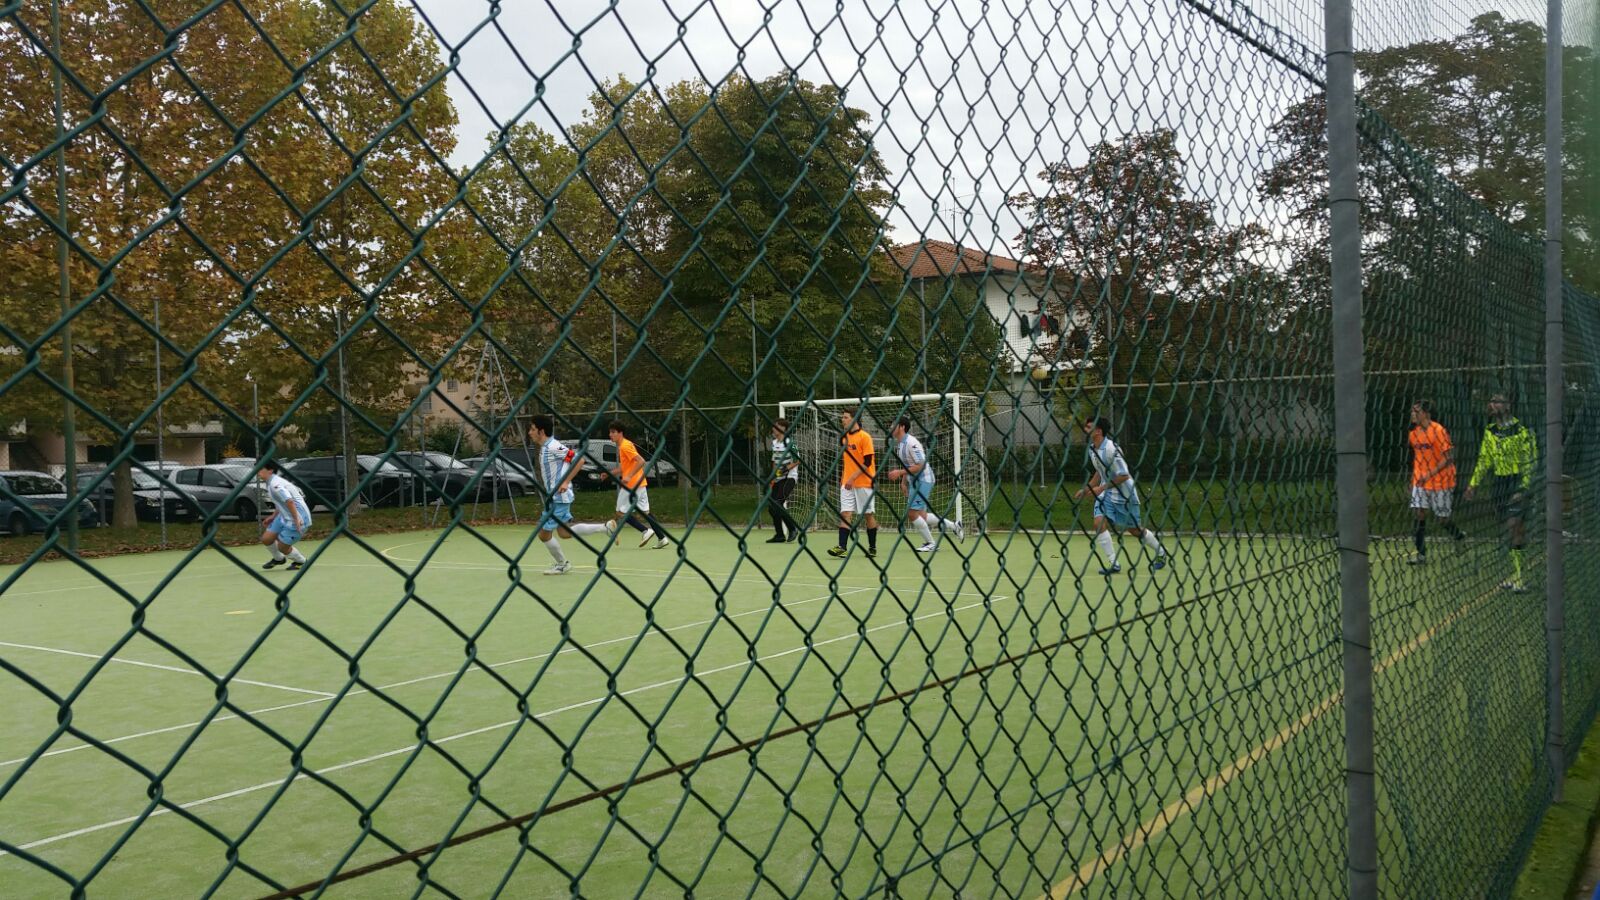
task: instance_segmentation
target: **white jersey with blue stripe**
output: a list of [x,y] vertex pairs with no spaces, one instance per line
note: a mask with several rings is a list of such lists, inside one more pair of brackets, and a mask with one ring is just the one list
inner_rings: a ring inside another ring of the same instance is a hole
[[300,488],[280,473],[274,472],[267,481],[267,493],[274,503],[280,515],[290,519],[289,509],[293,508],[299,514],[301,523],[308,523],[311,518],[309,507]]
[[923,446],[919,439],[908,433],[896,444],[896,452],[903,466],[909,470],[912,466],[920,464],[924,467],[912,477],[917,481],[924,484],[935,484],[935,477],[933,468],[927,461],[927,457]]
[[578,454],[552,437],[545,441],[540,450],[540,471],[545,487],[551,494],[551,501],[561,503],[571,503],[574,498],[574,491],[569,484],[565,490],[557,491],[575,463]]
[[[1086,447],[1088,460],[1093,470],[1107,490],[1101,496],[1111,502],[1138,503],[1137,491],[1124,455],[1114,441],[1107,437],[1102,439],[1099,445]],[[1128,476],[1126,480],[1117,485],[1115,478]]]

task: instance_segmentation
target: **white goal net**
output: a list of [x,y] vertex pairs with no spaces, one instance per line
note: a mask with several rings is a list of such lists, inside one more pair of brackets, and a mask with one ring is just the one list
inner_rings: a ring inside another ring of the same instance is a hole
[[842,454],[840,412],[859,410],[860,423],[873,439],[876,456],[878,514],[886,523],[904,517],[905,485],[887,481],[887,473],[901,466],[891,435],[892,426],[902,415],[911,419],[911,432],[922,441],[936,478],[929,508],[940,517],[953,519],[974,532],[983,529],[981,520],[988,493],[982,410],[976,396],[953,394],[919,394],[902,396],[781,402],[778,414],[790,422],[789,434],[800,462],[800,479],[788,507],[793,518],[806,527],[833,528],[838,524],[838,489]]

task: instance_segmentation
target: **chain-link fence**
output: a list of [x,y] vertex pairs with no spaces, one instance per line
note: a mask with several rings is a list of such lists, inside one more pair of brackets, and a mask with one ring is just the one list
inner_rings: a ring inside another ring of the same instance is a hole
[[0,5],[0,527],[0,883],[15,896],[1471,896],[1507,894],[1568,759],[1600,707],[1600,295],[1596,19],[1592,4],[1072,2],[929,0],[464,4],[432,0],[20,0]]

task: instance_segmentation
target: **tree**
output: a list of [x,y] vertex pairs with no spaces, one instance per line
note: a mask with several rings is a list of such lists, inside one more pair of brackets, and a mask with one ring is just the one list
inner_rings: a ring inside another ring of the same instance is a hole
[[[1120,384],[1113,395],[1132,404],[1126,415],[1141,418],[1144,431],[1184,430],[1204,425],[1174,403],[1184,391],[1172,382],[1206,380],[1228,348],[1229,328],[1242,345],[1270,320],[1258,304],[1275,302],[1276,295],[1246,289],[1265,275],[1257,260],[1266,233],[1257,225],[1229,226],[1218,220],[1209,201],[1189,195],[1184,161],[1172,131],[1155,130],[1096,144],[1082,166],[1059,161],[1040,173],[1044,189],[1015,195],[1008,201],[1029,223],[1018,237],[1029,269],[1056,286],[1044,299],[1057,321],[1073,322],[1072,306],[1089,318],[1088,345],[1094,380],[1103,388]],[[1239,315],[1227,307],[1248,299],[1252,314]]]
[[[1418,212],[1398,210],[1393,200],[1417,192],[1421,171],[1405,171],[1397,136],[1426,156],[1427,164],[1479,203],[1487,213],[1534,239],[1542,239],[1544,202],[1544,28],[1532,22],[1508,20],[1501,12],[1476,16],[1460,35],[1356,54],[1361,80],[1360,101],[1394,131],[1389,136],[1368,130],[1362,152],[1363,196],[1370,202],[1391,201],[1386,215],[1366,220],[1380,242]],[[1294,266],[1325,295],[1326,247],[1326,150],[1324,101],[1315,93],[1287,110],[1271,130],[1275,163],[1263,173],[1257,187],[1263,198],[1283,204],[1299,232],[1294,243]],[[1597,244],[1600,240],[1600,208],[1582,202],[1568,205],[1564,252],[1572,279],[1590,291],[1600,289]],[[1564,117],[1564,169],[1571,196],[1583,196],[1597,175],[1592,156],[1583,152],[1595,139],[1593,117],[1575,113]],[[1566,108],[1577,111],[1590,107],[1588,71],[1594,66],[1592,49],[1574,45],[1564,48]],[[1397,253],[1388,253],[1386,264],[1399,264]]]
[[[386,0],[365,9],[348,35],[346,18],[311,0],[271,0],[254,6],[252,22],[232,6],[222,6],[181,32],[169,35],[156,21],[183,22],[190,15],[182,4],[90,0],[63,8],[67,123],[94,122],[74,137],[66,153],[74,303],[94,299],[73,321],[75,392],[92,412],[78,416],[86,438],[125,447],[136,438],[125,426],[153,412],[157,304],[168,382],[185,382],[162,409],[169,424],[213,419],[227,406],[236,421],[249,422],[250,373],[260,385],[264,419],[275,419],[306,387],[309,362],[327,352],[340,328],[370,309],[380,316],[357,332],[336,378],[348,400],[371,408],[393,391],[395,366],[408,355],[401,343],[428,349],[442,331],[430,317],[444,308],[436,278],[403,260],[427,221],[453,192],[446,170],[433,159],[451,149],[454,113],[441,86],[421,91],[433,67],[434,44],[411,13]],[[55,240],[44,223],[55,216],[53,155],[26,173],[26,192],[0,222],[0,266],[15,274],[0,291],[0,317],[14,329],[14,343],[27,342],[57,322]],[[16,28],[0,31],[0,71],[10,89],[0,104],[0,145],[7,160],[27,160],[53,138],[50,65],[33,37]],[[61,400],[45,391],[12,390],[0,399],[5,417],[27,417],[31,428],[57,428]],[[133,524],[131,478],[125,467],[117,474],[116,525]],[[60,341],[53,341],[38,354],[43,371],[61,371]],[[121,79],[99,119],[91,120],[90,96]],[[39,11],[16,13],[38,35],[49,33]],[[306,404],[308,410],[333,408],[337,385]],[[12,372],[28,360],[19,352],[0,360]],[[304,77],[295,92],[280,96],[298,73]]]

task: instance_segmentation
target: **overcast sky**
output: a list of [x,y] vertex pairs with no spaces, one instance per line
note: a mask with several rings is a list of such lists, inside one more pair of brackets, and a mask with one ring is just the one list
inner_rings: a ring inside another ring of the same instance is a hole
[[[532,122],[556,132],[578,120],[598,81],[619,76],[663,85],[691,77],[716,83],[737,70],[759,79],[791,67],[807,79],[844,86],[849,104],[871,114],[875,145],[891,170],[897,203],[889,218],[896,244],[927,236],[1005,252],[1022,225],[1002,204],[1006,196],[1039,186],[1035,176],[1049,161],[1082,161],[1091,145],[1138,129],[1173,128],[1189,162],[1191,191],[1217,204],[1219,215],[1233,223],[1252,218],[1271,228],[1281,216],[1254,198],[1254,180],[1270,159],[1265,140],[1268,126],[1313,86],[1229,34],[1213,20],[1180,0],[988,0],[913,0],[767,0],[769,8],[754,0],[530,0],[506,3],[487,26],[490,4],[473,0],[412,0],[462,61],[448,85],[461,119],[461,138],[453,162],[466,169],[482,156],[489,133],[512,122]],[[1357,44],[1372,48],[1452,33],[1488,4],[1364,0],[1357,5]],[[1321,0],[1257,0],[1251,6],[1263,23],[1316,50],[1322,42]],[[1198,0],[1237,22],[1247,19],[1230,0]],[[1542,17],[1543,3],[1497,4],[1520,17]]]

